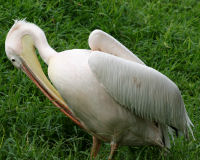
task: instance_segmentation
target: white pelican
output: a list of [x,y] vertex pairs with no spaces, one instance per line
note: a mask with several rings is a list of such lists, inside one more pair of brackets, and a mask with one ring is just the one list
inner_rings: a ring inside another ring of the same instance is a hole
[[[135,55],[115,39],[106,33],[100,30],[96,30],[91,33],[89,37],[89,45],[92,50],[82,49],[78,49],[68,50],[58,53],[49,46],[44,33],[39,27],[34,24],[23,21],[16,21],[6,36],[5,48],[7,56],[14,66],[24,71],[50,100],[77,124],[93,136],[93,144],[91,153],[91,157],[97,156],[101,141],[109,142],[111,146],[111,151],[108,159],[113,159],[114,152],[119,145],[156,145],[168,148],[170,147],[170,142],[168,130],[175,130],[177,134],[182,133],[188,138],[188,130],[193,135],[191,127],[193,125],[187,114],[181,94],[176,84],[164,75],[154,69],[147,66]],[[34,47],[38,50],[41,57],[48,66],[48,75],[55,88],[53,87],[44,74],[37,58]]]

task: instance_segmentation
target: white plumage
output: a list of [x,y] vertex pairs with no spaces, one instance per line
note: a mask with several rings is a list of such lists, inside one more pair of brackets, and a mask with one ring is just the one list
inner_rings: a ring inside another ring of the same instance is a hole
[[184,103],[182,99],[181,94],[177,86],[168,78],[159,72],[149,67],[136,63],[129,61],[107,54],[98,52],[94,52],[89,60],[89,64],[92,70],[95,74],[100,83],[102,83],[109,94],[118,102],[123,106],[127,108],[134,113],[140,117],[154,121],[174,127],[183,132],[187,134],[187,127],[190,127],[190,122],[187,121],[187,114],[185,110]]

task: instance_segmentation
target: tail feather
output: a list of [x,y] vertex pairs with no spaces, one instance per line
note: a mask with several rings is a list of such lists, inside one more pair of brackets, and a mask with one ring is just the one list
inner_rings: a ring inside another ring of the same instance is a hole
[[194,126],[189,117],[187,113],[186,111],[186,115],[187,127],[187,132],[186,133],[189,138],[188,131],[189,128],[189,132],[191,133],[193,140],[196,140],[193,133],[191,126],[194,127]]
[[168,133],[168,129],[167,125],[160,124],[160,128],[162,133],[162,138],[163,136],[162,140],[163,138],[163,143],[166,148],[169,149],[171,148],[169,134]]

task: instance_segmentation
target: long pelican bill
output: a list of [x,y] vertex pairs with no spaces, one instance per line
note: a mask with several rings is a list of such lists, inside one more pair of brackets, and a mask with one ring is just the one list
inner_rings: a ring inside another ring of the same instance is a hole
[[82,127],[82,126],[79,121],[75,118],[67,105],[62,98],[59,93],[53,86],[49,81],[45,75],[39,62],[35,52],[35,48],[34,47],[32,38],[28,35],[27,35],[22,38],[22,42],[23,50],[20,56],[20,57],[22,61],[21,68],[25,73],[36,85],[51,102],[56,106],[66,115],[79,126]]

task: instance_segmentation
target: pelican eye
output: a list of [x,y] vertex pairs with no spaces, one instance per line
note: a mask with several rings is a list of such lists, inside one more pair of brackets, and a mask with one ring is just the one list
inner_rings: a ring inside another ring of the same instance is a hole
[[10,60],[13,62],[15,62],[15,59],[13,58]]

